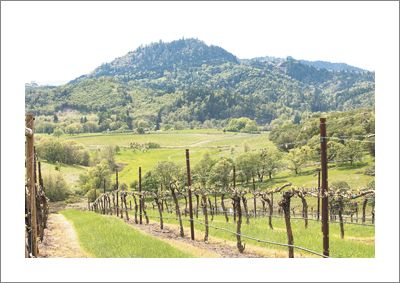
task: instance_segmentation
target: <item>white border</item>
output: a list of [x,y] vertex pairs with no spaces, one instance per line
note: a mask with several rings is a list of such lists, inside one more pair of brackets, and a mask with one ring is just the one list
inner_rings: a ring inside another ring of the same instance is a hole
[[[399,131],[399,2],[376,3],[376,18],[370,19],[376,23],[376,30],[370,34],[372,44],[379,54],[376,69],[376,174],[376,185],[378,192],[376,202],[377,219],[376,224],[376,259],[182,259],[34,259],[24,259],[23,235],[23,202],[15,202],[14,198],[23,199],[24,161],[24,142],[22,134],[24,125],[24,81],[21,77],[24,67],[22,52],[30,47],[32,43],[24,42],[23,28],[8,25],[3,16],[13,4],[2,2],[1,33],[1,103],[1,163],[2,167],[1,176],[1,260],[1,281],[8,281],[176,281],[311,281],[399,281],[399,275],[399,174]],[[354,17],[356,22],[358,16],[355,12]],[[383,220],[381,216],[391,221]]]

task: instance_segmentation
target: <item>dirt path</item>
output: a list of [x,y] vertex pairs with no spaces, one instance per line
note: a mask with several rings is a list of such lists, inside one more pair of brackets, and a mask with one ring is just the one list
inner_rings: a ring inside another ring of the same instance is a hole
[[158,223],[151,223],[147,225],[141,225],[135,224],[133,220],[127,221],[136,228],[146,233],[168,242],[172,245],[178,248],[183,248],[192,252],[196,255],[203,257],[239,258],[256,258],[265,257],[265,254],[258,253],[254,250],[248,250],[241,254],[236,247],[235,244],[228,243],[225,241],[218,240],[212,237],[209,237],[209,242],[205,243],[203,240],[204,235],[197,231],[196,240],[192,241],[190,238],[190,233],[189,229],[184,229],[185,237],[181,239],[177,226],[169,224],[165,225],[163,230],[161,230]]
[[76,233],[72,226],[65,217],[61,214],[49,214],[47,229],[45,229],[44,242],[39,244],[39,257],[46,258],[75,258],[90,257],[80,247]]

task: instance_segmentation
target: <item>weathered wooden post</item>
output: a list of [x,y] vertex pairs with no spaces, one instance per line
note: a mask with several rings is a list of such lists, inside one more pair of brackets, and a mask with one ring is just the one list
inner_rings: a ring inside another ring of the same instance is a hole
[[139,173],[138,171],[139,177],[139,189],[138,187],[139,191],[139,224],[142,224],[142,214],[143,210],[142,203],[142,197],[141,193],[142,185],[142,174],[141,167],[139,167]]
[[30,214],[31,234],[30,232],[31,250],[32,256],[36,257],[38,253],[37,237],[38,233],[37,225],[36,204],[36,195],[35,176],[34,152],[34,118],[33,114],[27,114],[25,121],[26,150],[26,169],[27,183],[29,195],[29,210]]
[[116,214],[118,218],[119,214],[119,194],[118,189],[119,191],[118,176],[118,171],[116,168]]
[[189,206],[190,228],[191,232],[191,240],[195,240],[194,227],[193,211],[192,198],[191,179],[190,163],[189,150],[190,149],[186,149],[186,165],[187,169],[188,187]]
[[282,208],[284,213],[286,227],[288,240],[289,250],[289,258],[294,258],[294,250],[293,246],[294,242],[293,236],[290,219],[290,202],[292,195],[293,197],[293,192],[283,192],[283,197],[279,204]]
[[320,169],[316,169],[318,170],[318,188],[317,205],[317,219],[319,222],[320,218],[320,188],[321,190],[320,185],[320,181],[321,171]]
[[106,181],[104,178],[103,185],[103,213],[105,216],[106,212],[106,194],[105,196],[106,192]]
[[241,239],[241,231],[242,217],[241,206],[240,201],[241,203],[241,198],[236,189],[236,170],[234,165],[233,167],[233,186],[234,192],[235,192],[233,197],[235,205],[237,212],[237,219],[238,217],[236,224],[237,224],[236,229],[237,247],[240,253],[243,253],[245,249],[245,245],[242,244]]
[[327,156],[327,146],[326,123],[326,118],[320,118],[320,132],[321,154],[321,165],[322,185],[321,189],[322,193],[322,222],[323,244],[323,253],[325,256],[329,256],[329,230],[328,207],[328,179]]
[[254,215],[255,219],[257,217],[257,213],[256,200],[256,190],[255,181],[254,177],[252,178],[253,184],[253,201]]

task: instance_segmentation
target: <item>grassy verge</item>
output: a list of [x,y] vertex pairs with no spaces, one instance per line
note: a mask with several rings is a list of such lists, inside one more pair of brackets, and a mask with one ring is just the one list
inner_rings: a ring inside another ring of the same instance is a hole
[[124,221],[115,217],[98,215],[92,212],[71,210],[66,210],[61,212],[73,225],[77,233],[81,246],[90,254],[96,257],[103,258],[183,258],[192,257],[192,255],[175,248],[167,243],[151,236],[143,234],[124,222]]

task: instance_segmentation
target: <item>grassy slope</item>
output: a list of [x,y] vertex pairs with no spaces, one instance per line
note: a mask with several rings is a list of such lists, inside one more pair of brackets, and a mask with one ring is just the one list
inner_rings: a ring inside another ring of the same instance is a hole
[[110,216],[102,216],[91,212],[87,212],[72,210],[66,210],[61,212],[73,225],[77,233],[81,246],[90,254],[96,257],[107,258],[130,258],[134,257],[145,258],[180,258],[193,257],[190,253],[184,252],[173,247],[167,243],[151,236],[145,235],[124,222],[123,220]]
[[[345,225],[345,239],[340,239],[340,232],[338,223],[330,223],[330,253],[331,257],[335,257],[348,258],[352,257],[359,258],[367,258],[374,257],[375,252],[374,241],[374,227],[354,225]],[[283,219],[277,218],[273,218],[274,230],[269,229],[267,218],[250,218],[250,225],[246,225],[245,217],[243,217],[242,228],[242,233],[259,239],[287,243],[286,228]],[[322,253],[322,241],[321,224],[315,221],[309,221],[309,225],[308,229],[304,229],[304,221],[300,219],[292,219],[291,221],[294,238],[294,244],[300,246]],[[232,231],[236,231],[236,224],[232,223],[234,218],[230,217],[230,223],[226,223],[223,216],[215,216],[213,222],[210,221],[211,217],[209,215],[209,224],[215,226],[228,229]],[[210,228],[209,232],[211,236],[232,241],[236,241],[236,236],[225,231]],[[261,243],[247,239],[242,239],[246,243],[270,249],[288,250],[287,248],[269,244]],[[149,210],[148,214],[153,217],[152,219],[157,222],[158,220],[156,211]],[[178,224],[178,220],[172,219],[165,219],[165,223]],[[204,231],[204,226],[195,222],[195,228],[200,231]],[[310,254],[296,249],[294,253],[301,253],[305,257],[310,256]],[[189,222],[187,217],[183,222],[185,227],[189,227]],[[169,218],[175,217],[171,214],[164,215]],[[198,221],[203,221],[200,214]]]
[[[146,143],[147,142],[155,142],[160,144],[163,148],[149,150],[145,152],[123,149],[116,156],[116,161],[125,165],[124,169],[120,173],[120,181],[128,184],[137,179],[138,166],[142,167],[143,174],[154,167],[160,161],[172,161],[182,165],[185,165],[185,147],[190,148],[192,168],[199,161],[204,153],[209,152],[213,158],[220,156],[232,156],[231,150],[235,156],[243,151],[244,144],[248,144],[252,150],[264,147],[271,143],[268,139],[268,133],[256,134],[227,133],[214,129],[201,129],[199,130],[188,130],[165,132],[152,133],[143,135],[139,135],[130,133],[120,134],[87,134],[68,136],[63,138],[75,140],[91,148],[98,146],[111,145],[128,146],[130,142]],[[363,172],[367,166],[373,164],[372,160],[368,159],[358,167],[349,168],[347,167],[334,167],[329,169],[329,183],[336,181],[347,181],[352,188],[361,188],[373,180],[373,177],[364,175]],[[291,182],[298,186],[317,186],[317,177],[313,175],[314,166],[303,170],[303,173],[296,175],[287,170],[281,172],[271,180],[266,182],[261,187],[273,187],[287,182]],[[75,182],[82,171],[72,169],[84,169],[84,167],[71,166],[66,166],[63,170],[70,181]]]
[[42,167],[42,174],[55,174],[59,172],[63,175],[68,184],[70,184],[73,190],[76,186],[79,179],[79,175],[82,174],[87,171],[89,167],[82,166],[78,165],[68,165],[64,164],[60,165],[60,170],[58,171],[55,170],[55,164],[52,164],[45,161],[41,161]]

